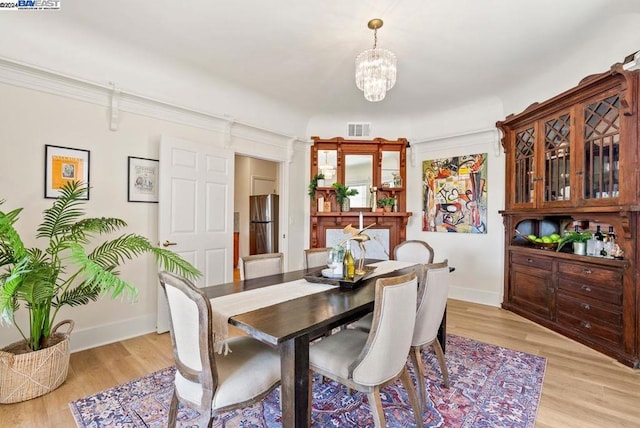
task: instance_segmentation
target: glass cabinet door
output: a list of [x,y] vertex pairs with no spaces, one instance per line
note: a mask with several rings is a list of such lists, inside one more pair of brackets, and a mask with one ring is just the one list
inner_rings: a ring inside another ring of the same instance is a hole
[[584,157],[583,161],[584,179],[584,199],[593,200],[618,197],[619,185],[620,115],[619,109],[620,105],[620,98],[618,94],[614,94],[584,105]]
[[514,204],[531,204],[535,201],[534,186],[535,162],[535,128],[532,126],[515,133],[515,139],[514,156],[515,160],[514,195]]
[[571,117],[569,113],[564,113],[555,117],[543,120],[544,125],[544,192],[542,196],[544,203],[549,202],[569,200],[571,196],[570,179],[570,125]]

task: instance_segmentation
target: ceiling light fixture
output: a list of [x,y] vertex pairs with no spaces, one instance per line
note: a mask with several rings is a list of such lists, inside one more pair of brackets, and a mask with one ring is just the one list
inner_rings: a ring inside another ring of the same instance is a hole
[[355,78],[357,87],[364,92],[365,98],[371,102],[376,102],[384,99],[387,91],[391,89],[396,83],[396,68],[397,60],[395,54],[385,49],[381,49],[377,48],[377,30],[383,26],[383,21],[380,19],[373,19],[368,22],[368,28],[374,30],[374,41],[373,48],[365,51],[358,55],[355,62],[356,66]]

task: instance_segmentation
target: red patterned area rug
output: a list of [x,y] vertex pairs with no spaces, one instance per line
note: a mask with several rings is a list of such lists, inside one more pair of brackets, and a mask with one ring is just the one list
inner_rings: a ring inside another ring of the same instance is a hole
[[[422,415],[425,427],[534,427],[546,364],[545,358],[492,345],[453,335],[448,336],[445,360],[449,369],[451,388],[444,388],[437,359],[429,349],[421,355],[428,373],[425,380],[429,398],[428,410]],[[165,427],[173,388],[174,366],[70,403],[70,407],[78,427]],[[314,377],[312,421],[313,427],[372,427],[373,421],[366,395],[356,392],[349,395],[346,387],[333,382],[321,382]],[[261,402],[246,408],[221,414],[214,421],[214,427],[281,427],[280,416],[279,390],[277,388]],[[405,391],[399,381],[382,389],[382,403],[388,427],[415,427],[414,417]],[[178,427],[191,427],[197,412],[180,406]]]

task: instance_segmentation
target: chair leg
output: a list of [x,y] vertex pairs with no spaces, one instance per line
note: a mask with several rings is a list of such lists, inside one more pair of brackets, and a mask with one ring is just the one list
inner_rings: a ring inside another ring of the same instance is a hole
[[422,362],[421,355],[421,347],[417,346],[412,346],[410,352],[410,358],[414,368],[416,375],[416,382],[417,386],[416,391],[423,415],[426,411],[427,405],[427,401],[425,381],[425,371],[424,366]]
[[408,394],[414,412],[414,416],[416,421],[416,428],[423,428],[423,420],[422,403],[418,399],[409,373],[406,364],[400,375],[400,379],[402,382]]
[[168,418],[168,428],[175,428],[176,424],[177,417],[178,401],[177,395],[174,388],[174,390],[171,401],[170,406]]
[[374,420],[375,428],[386,428],[386,423],[383,411],[382,404],[380,396],[380,390],[379,386],[373,387],[373,391],[367,394],[369,402],[373,415]]
[[443,350],[439,341],[436,339],[433,344],[440,366],[442,374],[444,380],[444,384],[446,388],[450,387],[448,370],[445,362]]

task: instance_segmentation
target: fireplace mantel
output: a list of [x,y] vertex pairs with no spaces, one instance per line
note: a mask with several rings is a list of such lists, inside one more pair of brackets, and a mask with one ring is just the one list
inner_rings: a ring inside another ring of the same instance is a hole
[[[327,229],[341,229],[350,224],[358,229],[360,211],[350,211],[348,212],[322,212],[314,213],[311,217],[311,248],[326,247],[326,233]],[[410,212],[362,212],[363,218],[363,226],[366,227],[375,223],[372,229],[389,229],[389,253],[391,259],[395,246],[406,240],[406,226],[409,218],[413,214]]]

